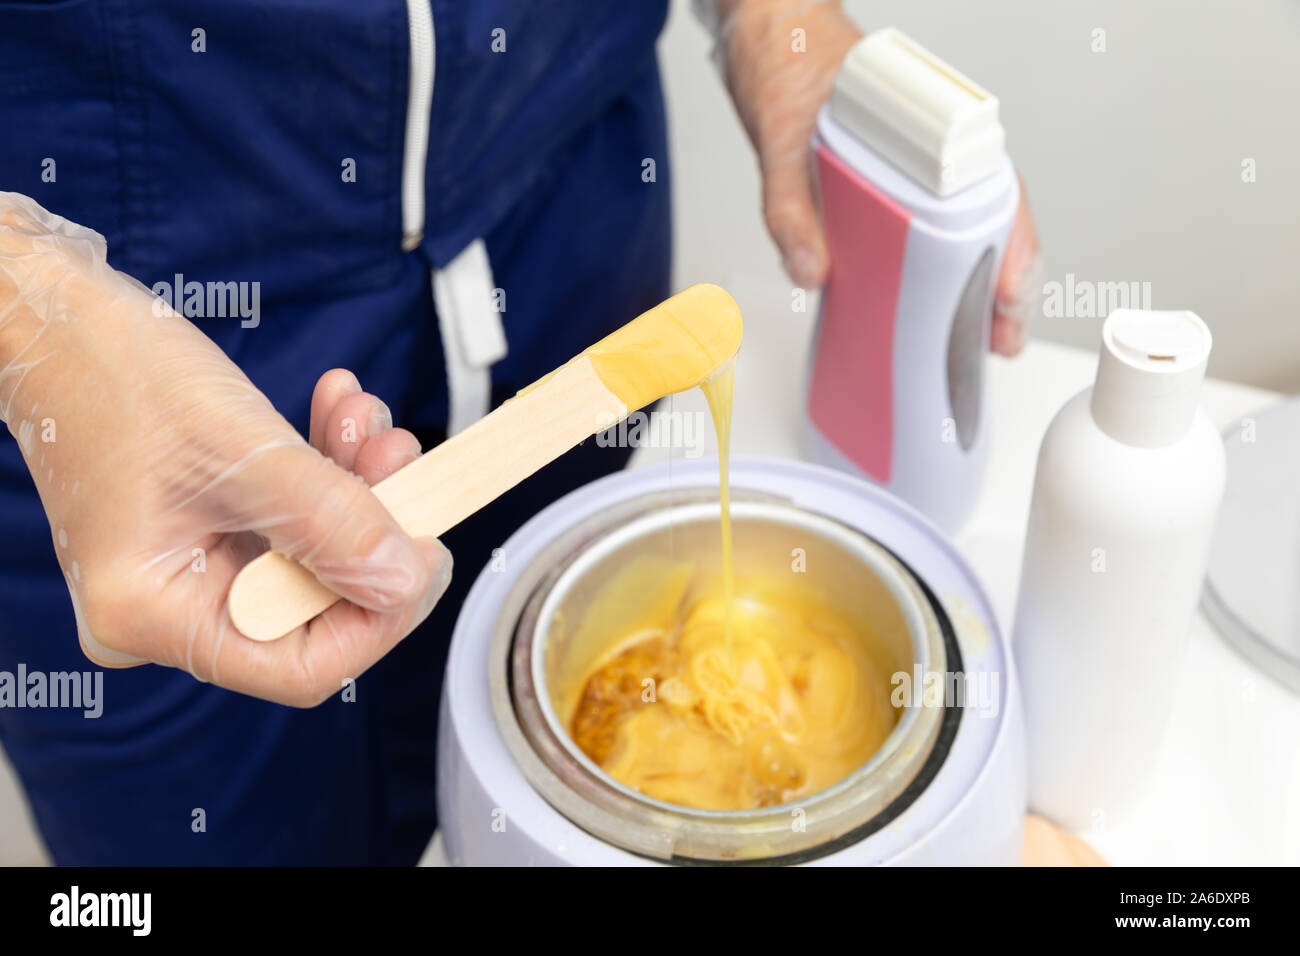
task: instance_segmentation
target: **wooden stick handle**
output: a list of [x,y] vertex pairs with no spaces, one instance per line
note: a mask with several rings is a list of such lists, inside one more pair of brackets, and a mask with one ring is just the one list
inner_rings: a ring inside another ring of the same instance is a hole
[[[439,536],[577,444],[624,418],[630,411],[601,380],[588,357],[581,356],[373,487],[373,491],[407,533],[417,538]],[[245,636],[261,641],[276,640],[326,610],[340,598],[300,564],[276,552],[266,552],[242,569],[232,584],[227,604],[234,624]]]

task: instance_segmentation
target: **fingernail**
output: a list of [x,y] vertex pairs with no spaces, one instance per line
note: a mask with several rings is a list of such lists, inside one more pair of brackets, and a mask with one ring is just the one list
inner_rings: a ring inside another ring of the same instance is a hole
[[390,409],[380,400],[376,400],[377,404],[370,411],[368,422],[368,437],[375,437],[390,429],[393,423]]
[[360,393],[362,389],[358,379],[355,374],[349,371],[349,379],[344,385],[345,393]]
[[419,611],[419,619],[426,617],[445,593],[452,579],[454,563],[451,553],[438,538],[423,538],[416,540],[426,558],[434,568],[430,584],[423,597]]
[[816,254],[810,249],[805,246],[794,250],[784,259],[784,265],[787,272],[796,283],[805,288],[813,288],[820,285],[820,261]]
[[125,667],[148,662],[146,658],[139,657],[107,647],[96,640],[87,629],[81,628],[78,633],[83,647],[83,651],[92,662],[106,667]]
[[410,446],[406,453],[408,459],[408,463],[413,462],[423,456],[423,450],[420,445],[419,440],[411,436]]
[[412,546],[411,539],[401,532],[395,532],[385,537],[381,542],[366,558],[364,575],[370,590],[375,596],[379,607],[395,607],[406,603],[415,596],[415,589],[424,577],[424,568],[419,566],[420,557]]

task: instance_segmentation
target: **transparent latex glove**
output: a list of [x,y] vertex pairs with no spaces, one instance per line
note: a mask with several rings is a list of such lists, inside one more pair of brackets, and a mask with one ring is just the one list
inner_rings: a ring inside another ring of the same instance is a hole
[[[738,113],[754,147],[761,170],[763,212],[768,231],[781,252],[786,271],[794,282],[807,289],[823,285],[831,262],[815,201],[811,141],[819,109],[828,101],[837,72],[847,52],[863,34],[842,9],[838,0],[693,0],[696,13],[716,38],[715,53]],[[993,350],[1008,356],[1019,352],[1027,336],[1028,318],[1036,311],[1041,293],[1037,239],[1022,183],[1021,202],[999,279],[991,342]]]
[[[386,408],[342,369],[323,375],[312,398],[310,444],[301,437],[214,343],[142,285],[108,266],[102,236],[47,212],[27,197],[0,192],[0,415],[18,441],[39,492],[72,599],[82,650],[103,667],[158,662],[235,690],[296,706],[315,705],[366,670],[425,618],[450,581],[451,557],[437,540],[413,541],[366,487],[419,456],[419,445],[409,432],[393,428]],[[268,544],[303,563],[347,600],[277,642],[257,643],[236,632],[226,608],[226,595],[237,571]]]

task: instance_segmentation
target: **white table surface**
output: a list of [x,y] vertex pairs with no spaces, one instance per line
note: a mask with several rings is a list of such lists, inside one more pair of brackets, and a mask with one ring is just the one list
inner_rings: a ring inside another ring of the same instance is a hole
[[[1118,865],[1252,865],[1300,863],[1300,699],[1256,670],[1220,639],[1198,614],[1179,671],[1177,701],[1159,756],[1133,807],[1124,818],[1107,820],[1084,836],[1108,861]],[[981,580],[1007,634],[1013,612],[1036,456],[1041,439],[1057,409],[1075,393],[1093,382],[1096,353],[1032,340],[1023,354],[1014,360],[990,359],[988,406],[992,431],[988,471],[977,511],[955,540]],[[803,313],[792,311],[789,285],[737,283],[733,287],[746,315],[746,335],[738,366],[732,442],[735,454],[800,458],[801,397],[815,302]],[[1203,407],[1221,427],[1280,399],[1276,393],[1209,379],[1203,389]],[[683,455],[683,449],[642,447],[632,456],[633,468]],[[698,392],[673,397],[670,411],[708,414]],[[714,436],[708,431],[690,454],[716,455]],[[443,861],[437,836],[424,857],[427,864]]]

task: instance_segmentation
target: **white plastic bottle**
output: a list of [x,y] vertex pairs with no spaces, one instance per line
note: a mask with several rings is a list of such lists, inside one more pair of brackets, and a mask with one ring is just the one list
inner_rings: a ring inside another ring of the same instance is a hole
[[1080,830],[1106,824],[1137,791],[1156,754],[1171,705],[1174,680],[1199,595],[1225,479],[1224,453],[1220,435],[1197,402],[1212,342],[1208,328],[1194,313],[1117,310],[1106,319],[1095,385],[1075,396],[1059,411],[1044,439],[1038,462],[1013,639],[1026,710],[1031,807],[1064,826]]

